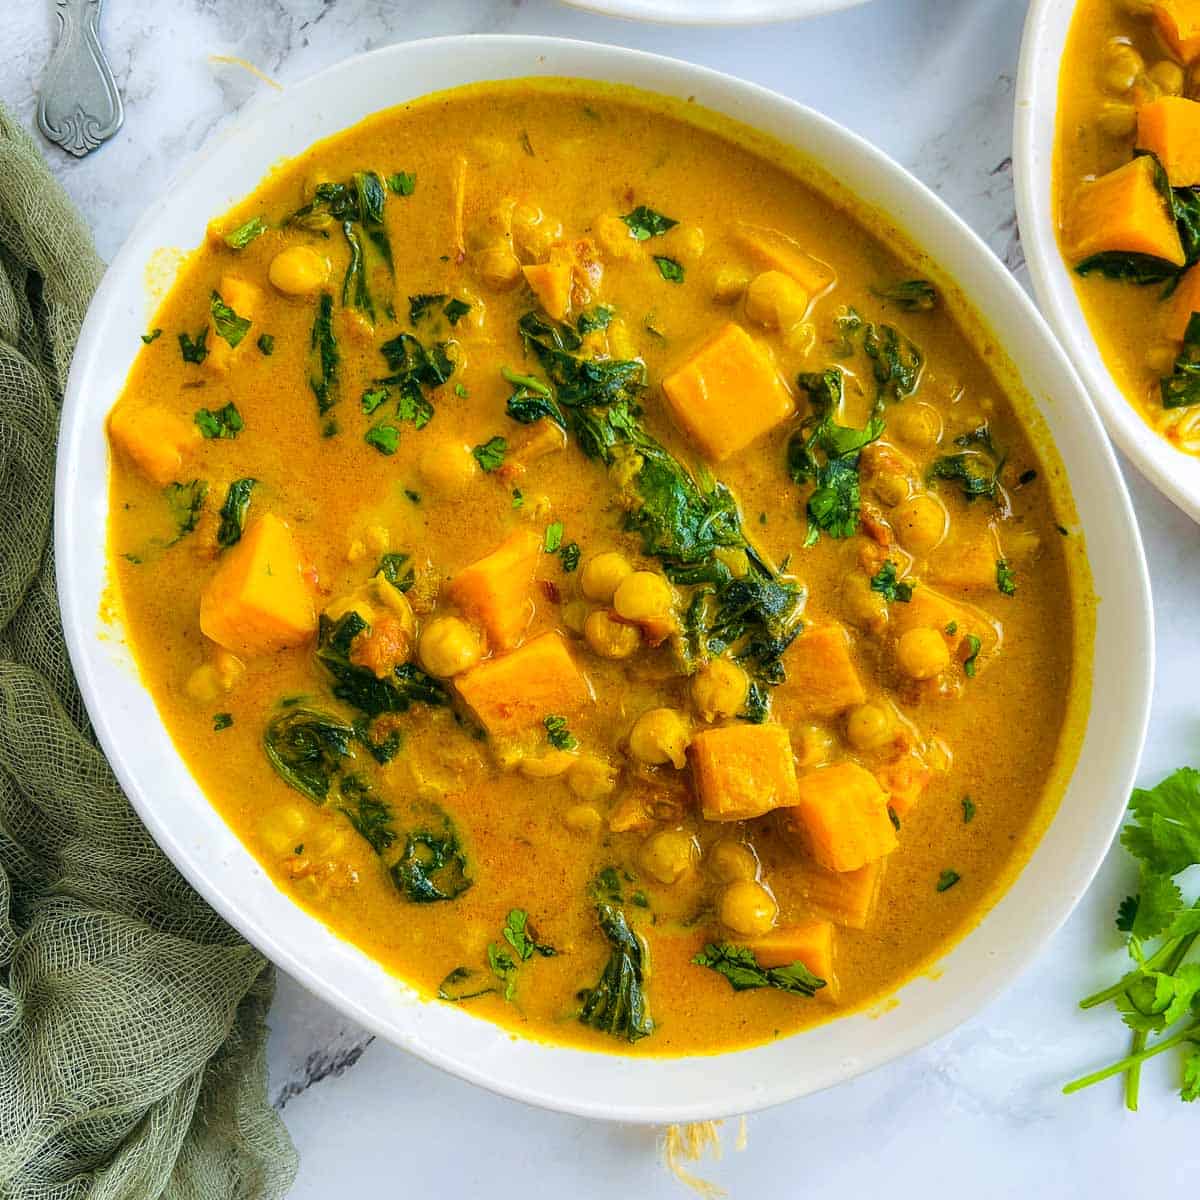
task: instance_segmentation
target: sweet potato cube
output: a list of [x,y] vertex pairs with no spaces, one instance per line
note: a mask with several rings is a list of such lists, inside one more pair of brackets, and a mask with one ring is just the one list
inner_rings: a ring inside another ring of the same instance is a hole
[[808,715],[816,717],[832,717],[865,701],[866,693],[857,669],[851,657],[849,635],[840,624],[830,624],[807,629],[796,639],[787,657],[789,688]]
[[267,654],[305,643],[317,629],[317,619],[311,590],[303,575],[303,561],[288,525],[269,512],[250,525],[239,542],[226,553],[200,599],[200,626],[205,635],[230,651],[245,656]]
[[[984,612],[970,603],[953,601],[936,590],[922,583],[915,587],[910,602],[893,604],[889,608],[891,633],[897,639],[913,628],[934,628],[941,631],[953,656],[963,653],[963,644],[968,634],[979,637],[982,652],[989,654],[997,648],[999,640],[993,620]],[[995,581],[995,564],[991,580]]]
[[930,559],[931,574],[938,584],[961,590],[995,591],[997,587],[997,563],[1003,556],[994,530],[989,527],[982,536],[971,539],[964,544],[957,541],[936,551]]
[[[253,321],[262,301],[262,292],[257,286],[236,276],[222,275],[218,290],[221,299],[242,319]],[[244,348],[249,337],[248,331],[236,347],[218,333],[216,325],[210,316],[209,332],[206,344],[208,352],[203,364],[210,372],[222,374],[228,371],[236,355]]]
[[877,901],[887,860],[880,857],[856,870],[844,872],[831,871],[807,859],[800,864],[799,889],[806,907],[836,924],[857,929],[866,928]]
[[663,380],[662,387],[675,422],[711,461],[721,462],[743,449],[793,413],[793,401],[765,350],[739,324],[728,323],[687,361]]
[[1152,8],[1152,14],[1156,25],[1165,42],[1185,64],[1191,64],[1200,54],[1200,0],[1156,0]]
[[833,967],[834,927],[828,920],[813,919],[776,929],[766,936],[747,943],[762,967],[785,967],[800,962],[811,972],[827,984],[817,995],[834,999],[837,990]]
[[1156,155],[1165,170],[1172,186],[1192,186],[1200,183],[1200,103],[1180,96],[1165,96],[1139,107],[1137,115],[1137,146]]
[[522,529],[512,534],[495,551],[459,572],[449,585],[448,596],[467,617],[483,626],[492,649],[507,650],[514,646],[526,629],[533,615],[532,584],[541,549],[541,539],[531,531]]
[[1192,267],[1185,272],[1172,298],[1166,316],[1165,336],[1175,341],[1182,342],[1193,314],[1200,313],[1200,267]]
[[573,275],[572,265],[568,260],[530,265],[522,268],[526,280],[545,312],[555,320],[564,320],[570,310]]
[[799,801],[787,816],[788,822],[817,863],[833,871],[855,871],[867,864],[892,852],[897,846],[896,832],[887,811],[887,796],[871,773],[854,762],[844,761],[806,772],[797,781]]
[[1185,256],[1176,225],[1156,179],[1156,165],[1151,157],[1142,155],[1100,178],[1082,183],[1075,194],[1067,223],[1066,238],[1068,257],[1077,263],[1101,252],[1139,253],[1166,260],[1176,266],[1184,264]]
[[129,457],[141,473],[159,487],[183,479],[185,463],[200,440],[199,432],[193,423],[171,413],[155,408],[136,409],[120,402],[109,415],[109,435],[112,442]]
[[510,654],[487,660],[454,680],[459,693],[491,736],[512,735],[540,725],[549,714],[569,717],[591,702],[591,689],[561,638],[556,633],[545,633],[531,640]]
[[789,734],[783,726],[775,724],[739,724],[703,730],[694,737],[689,749],[695,786],[704,818],[713,821],[737,821],[757,817],[776,808],[794,805],[797,801],[795,764]]
[[810,298],[816,299],[830,289],[836,280],[836,275],[832,267],[804,251],[793,239],[779,231],[768,227],[743,224],[737,228],[735,239],[760,268],[779,270],[792,278],[804,288]]

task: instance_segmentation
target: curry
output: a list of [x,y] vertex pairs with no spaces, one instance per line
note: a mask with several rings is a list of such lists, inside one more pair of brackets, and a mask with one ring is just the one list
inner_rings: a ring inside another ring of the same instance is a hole
[[1200,454],[1200,320],[1193,324],[1200,302],[1200,190],[1200,76],[1195,65],[1200,53],[1200,0],[1081,0],[1075,11],[1062,65],[1054,178],[1056,215],[1063,257],[1074,270],[1081,305],[1113,379],[1148,423],[1184,453]]
[[111,419],[111,566],[123,621],[141,673],[196,780],[282,890],[419,990],[532,1037],[636,1054],[708,1053],[768,1041],[884,998],[976,924],[1029,854],[1071,769],[1085,692],[1091,616],[1086,564],[1061,469],[987,339],[904,239],[770,143],[692,107],[600,85],[524,81],[458,90],[377,115],[280,166],[251,197],[214,223],[161,304]]

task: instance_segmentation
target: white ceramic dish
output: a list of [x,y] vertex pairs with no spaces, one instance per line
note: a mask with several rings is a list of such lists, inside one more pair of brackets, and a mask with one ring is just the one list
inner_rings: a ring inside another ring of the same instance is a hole
[[1073,276],[1059,249],[1053,210],[1052,175],[1057,122],[1059,69],[1075,5],[1064,0],[1033,0],[1026,18],[1017,83],[1014,137],[1014,174],[1020,235],[1038,304],[1070,356],[1114,441],[1155,486],[1195,520],[1200,522],[1200,458],[1182,452],[1155,432],[1143,419],[1112,378],[1089,327],[1073,285]]
[[798,19],[834,12],[863,4],[868,0],[564,0],[572,6],[604,15],[632,20],[669,24],[708,25],[756,24]]
[[[1064,355],[1020,288],[977,238],[930,192],[865,142],[815,113],[758,87],[679,62],[610,46],[535,38],[474,37],[399,44],[340,64],[252,109],[183,169],[168,193],[150,208],[110,268],[91,307],[72,366],[59,449],[56,508],[59,584],[68,645],[96,731],[124,787],[157,841],[216,909],[285,970],[379,1034],[455,1074],[524,1101],[595,1117],[652,1122],[702,1119],[748,1111],[826,1087],[919,1047],[970,1016],[1032,959],[1086,889],[1121,818],[1145,729],[1151,684],[1152,618],[1144,560],[1128,497],[1100,425]],[[144,270],[157,247],[198,244],[208,218],[249,192],[273,163],[389,104],[466,82],[528,75],[573,76],[613,81],[695,100],[802,148],[868,203],[885,212],[919,244],[936,248],[940,265],[973,297],[986,327],[1004,331],[1003,343],[1058,443],[1071,478],[1101,600],[1096,635],[1096,679],[1122,684],[1099,688],[1077,767],[1057,817],[1022,875],[977,929],[940,963],[938,977],[914,979],[886,1012],[858,1014],[768,1046],[720,1056],[662,1060],[602,1055],[519,1040],[454,1006],[421,1001],[404,985],[292,903],[270,880],[204,798],[171,744],[119,638],[99,617],[106,578],[104,538],[107,504],[104,417],[126,378],[148,315]]]

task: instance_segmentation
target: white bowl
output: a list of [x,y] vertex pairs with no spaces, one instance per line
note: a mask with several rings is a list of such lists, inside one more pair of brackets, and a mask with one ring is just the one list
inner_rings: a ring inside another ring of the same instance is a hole
[[[919,1047],[966,1019],[1025,967],[1078,901],[1100,863],[1121,818],[1143,738],[1151,686],[1152,614],[1144,558],[1130,504],[1110,447],[1074,373],[1029,300],[977,237],[933,194],[868,144],[827,119],[761,88],[688,64],[621,48],[542,38],[486,36],[403,43],[346,61],[253,108],[183,169],[165,196],[152,205],[108,271],[88,314],[72,368],[64,410],[57,476],[56,540],[59,588],[70,654],[100,740],[132,802],[156,840],[213,906],[275,962],[379,1035],[464,1078],[525,1101],[587,1116],[649,1122],[703,1119],[749,1111],[826,1087]],[[273,883],[207,802],[172,745],[119,637],[99,616],[107,577],[103,535],[107,515],[105,415],[124,383],[147,319],[145,267],[158,247],[198,244],[208,219],[250,191],[274,163],[382,108],[435,90],[475,81],[530,75],[572,76],[617,82],[695,100],[799,147],[925,247],[973,299],[985,327],[1003,332],[1003,345],[1046,421],[1070,475],[1099,595],[1094,676],[1101,681],[1076,769],[1057,816],[1023,873],[978,928],[940,962],[937,979],[922,974],[899,993],[899,1003],[877,1014],[859,1013],[773,1044],[724,1055],[661,1060],[584,1052],[516,1038],[457,1007],[426,1001],[295,905]]]
[[756,24],[797,19],[839,11],[862,4],[868,0],[564,0],[571,6],[608,16],[640,21],[670,24],[710,25]]
[[1195,520],[1200,522],[1200,458],[1185,453],[1153,431],[1110,375],[1078,300],[1072,271],[1062,256],[1056,236],[1052,184],[1057,121],[1059,69],[1075,5],[1067,0],[1033,0],[1026,17],[1016,89],[1013,166],[1020,236],[1038,304],[1072,360],[1115,443],[1157,488]]

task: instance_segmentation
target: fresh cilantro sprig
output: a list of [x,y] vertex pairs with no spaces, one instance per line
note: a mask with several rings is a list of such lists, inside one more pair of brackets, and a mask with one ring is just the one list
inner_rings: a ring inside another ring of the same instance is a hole
[[1139,862],[1139,890],[1120,903],[1115,925],[1126,936],[1134,968],[1114,984],[1080,1001],[1085,1010],[1111,1001],[1133,1034],[1130,1052],[1123,1060],[1066,1084],[1064,1091],[1069,1094],[1108,1078],[1124,1074],[1126,1107],[1137,1110],[1141,1063],[1178,1045],[1190,1047],[1183,1065],[1181,1100],[1192,1101],[1200,1098],[1200,962],[1186,961],[1200,933],[1200,900],[1188,907],[1175,878],[1200,861],[1200,771],[1186,766],[1151,788],[1134,790],[1130,802],[1131,820],[1122,831],[1122,844]]

